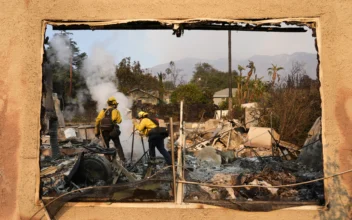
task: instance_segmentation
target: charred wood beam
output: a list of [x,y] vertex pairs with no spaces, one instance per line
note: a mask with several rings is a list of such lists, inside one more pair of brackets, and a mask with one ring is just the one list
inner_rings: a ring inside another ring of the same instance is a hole
[[308,31],[301,27],[284,27],[286,28],[278,27],[271,27],[251,26],[215,26],[207,25],[204,25],[200,26],[192,27],[190,28],[184,27],[184,29],[189,30],[213,30],[224,31],[228,30],[239,31],[246,31],[265,32],[304,32]]
[[[185,30],[205,30],[226,31],[230,30],[237,31],[244,31],[267,32],[304,32],[308,31],[301,27],[274,27],[272,26],[268,27],[247,25],[243,26],[237,25],[223,25],[215,24],[217,25],[209,24],[182,24],[182,28]],[[151,24],[146,22],[144,23],[135,23],[131,22],[133,23],[119,24],[108,25],[100,26],[90,26],[86,24],[76,25],[78,24],[69,25],[71,24],[63,25],[53,26],[53,30],[61,30],[59,31],[68,30],[173,30],[173,25]]]

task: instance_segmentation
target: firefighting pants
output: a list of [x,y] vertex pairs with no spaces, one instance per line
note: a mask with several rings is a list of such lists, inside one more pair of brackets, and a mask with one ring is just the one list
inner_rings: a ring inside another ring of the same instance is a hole
[[170,154],[167,152],[164,146],[164,138],[162,137],[156,137],[154,138],[149,138],[148,143],[149,141],[149,149],[150,157],[153,161],[155,159],[156,155],[155,148],[157,148],[160,153],[161,154],[162,154],[165,160],[168,165],[171,165],[172,163]]
[[109,148],[109,144],[110,140],[112,140],[117,151],[117,153],[121,161],[125,161],[126,159],[124,155],[123,149],[121,144],[120,139],[118,135],[111,135],[111,132],[109,131],[102,131],[102,135],[104,139],[105,145],[106,143],[107,148]]

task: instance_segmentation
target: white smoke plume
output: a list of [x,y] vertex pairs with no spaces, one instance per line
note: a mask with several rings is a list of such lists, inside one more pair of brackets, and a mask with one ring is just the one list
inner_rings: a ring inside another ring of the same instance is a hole
[[88,90],[84,89],[77,91],[77,95],[76,95],[77,97],[78,111],[81,115],[82,114],[85,112],[84,105],[87,101],[88,97],[90,94]]
[[[55,51],[55,53],[57,60],[58,61],[63,65],[69,65],[70,61],[70,58],[72,54],[72,51],[70,45],[70,40],[67,36],[61,35],[55,34],[50,42],[50,44]],[[50,60],[51,62],[54,60]]]
[[84,105],[86,102],[89,95],[89,91],[85,89],[82,89],[77,91],[77,99],[74,99],[70,100],[70,101],[72,105],[66,106],[65,105],[63,113],[66,121],[72,121],[74,117],[75,117],[80,114],[84,114],[85,112]]
[[[72,55],[72,49],[70,46],[70,40],[68,36],[63,35],[59,34],[55,34],[51,40],[50,39],[50,44],[53,50],[49,51],[48,54],[49,62],[54,65],[57,62],[61,65],[69,67],[70,63],[70,59]],[[83,97],[84,98],[86,97],[81,95],[78,99],[79,100],[70,100],[72,104],[74,104],[78,105],[78,109],[73,105],[64,107],[63,114],[66,121],[71,121],[75,117],[78,112],[84,112],[84,110],[83,106],[84,102],[81,102]],[[78,95],[84,92],[82,92],[82,91],[78,91]],[[64,99],[59,100],[62,102],[63,100]]]
[[[98,45],[94,45],[89,57],[84,61],[82,74],[85,80],[93,100],[97,101],[97,115],[103,108],[107,107],[107,101],[109,97],[114,96],[119,103],[118,108],[122,117],[122,122],[120,126],[121,133],[120,138],[126,158],[129,159],[131,154],[132,136],[133,127],[132,120],[127,116],[132,105],[132,101],[122,93],[117,90],[116,77],[115,73],[116,69],[115,58],[105,50],[103,46]],[[135,135],[133,159],[138,159],[143,153],[143,148],[141,143],[140,136],[136,133]],[[146,151],[148,148],[148,144],[147,140],[144,140]]]

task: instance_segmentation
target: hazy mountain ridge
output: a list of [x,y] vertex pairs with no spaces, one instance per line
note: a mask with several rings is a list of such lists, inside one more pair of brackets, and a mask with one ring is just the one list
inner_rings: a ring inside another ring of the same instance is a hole
[[[255,55],[247,59],[239,60],[232,59],[232,69],[236,71],[238,65],[246,66],[249,60],[253,61],[256,67],[256,74],[260,77],[264,77],[263,80],[269,80],[267,70],[272,64],[284,67],[284,70],[280,71],[281,78],[285,77],[290,71],[294,61],[303,62],[305,63],[306,72],[311,78],[316,79],[316,70],[318,62],[316,54],[301,52],[297,52],[292,54],[283,54],[271,56],[265,55]],[[195,68],[195,64],[200,63],[208,63],[218,70],[224,71],[228,71],[228,59],[224,58],[215,60],[202,59],[194,58],[185,58],[183,59],[174,61],[177,68],[184,70],[180,73],[184,76],[184,80],[188,81],[192,78]],[[165,72],[165,69],[169,67],[169,63],[165,63],[153,67],[148,69],[152,71],[153,75],[160,71]],[[246,75],[247,71],[246,69],[243,73]]]

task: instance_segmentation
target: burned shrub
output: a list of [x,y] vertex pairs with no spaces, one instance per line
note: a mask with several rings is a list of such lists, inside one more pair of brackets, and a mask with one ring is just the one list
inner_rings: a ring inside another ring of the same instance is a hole
[[268,95],[267,99],[266,99],[260,103],[261,109],[259,124],[265,127],[273,127],[280,135],[282,140],[288,141],[297,145],[302,146],[307,136],[307,133],[316,119],[321,116],[321,100],[319,90],[320,83],[318,79],[314,80],[307,75],[304,69],[304,65],[302,63],[294,62],[291,71],[288,77],[270,89]]

